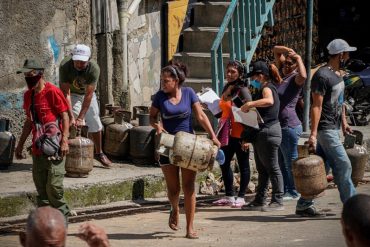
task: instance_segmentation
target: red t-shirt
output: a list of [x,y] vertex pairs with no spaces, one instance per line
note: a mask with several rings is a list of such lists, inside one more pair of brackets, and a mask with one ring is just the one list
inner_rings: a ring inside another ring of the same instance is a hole
[[[34,108],[38,117],[39,121],[43,124],[56,121],[57,117],[63,112],[66,112],[68,109],[68,104],[61,90],[50,82],[46,82],[43,90],[39,93],[35,93],[34,98]],[[30,112],[31,102],[32,90],[27,90],[24,95],[24,102],[23,107],[25,111],[28,118],[33,120]],[[32,126],[32,132],[33,136],[32,141],[33,144],[32,151],[34,155],[40,155],[41,151],[35,148],[35,139],[36,129],[34,123]],[[60,128],[62,131],[62,124],[60,120]]]

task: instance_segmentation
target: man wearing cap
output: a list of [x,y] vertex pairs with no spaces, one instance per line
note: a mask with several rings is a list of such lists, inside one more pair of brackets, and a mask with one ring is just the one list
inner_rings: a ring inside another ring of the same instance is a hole
[[112,163],[102,151],[102,129],[103,127],[99,115],[99,108],[95,92],[100,73],[100,69],[98,65],[95,61],[90,60],[91,52],[89,47],[82,44],[77,44],[74,49],[71,56],[66,57],[61,63],[59,69],[60,86],[65,95],[70,106],[70,116],[72,125],[82,126],[85,121],[95,145],[96,158],[100,161],[105,168],[110,168]]
[[[349,57],[349,52],[356,50],[356,47],[350,47],[345,40],[339,39],[335,39],[328,44],[329,60],[327,64],[316,71],[312,78],[311,90],[312,94],[311,119],[311,133],[308,141],[311,146],[315,147],[319,154],[322,152],[327,164],[332,168],[334,178],[339,190],[341,200],[344,204],[348,199],[357,193],[352,182],[351,177],[352,170],[351,163],[341,141],[339,131],[341,127],[344,134],[352,131],[346,121],[345,113],[345,109],[343,105],[344,97],[344,90],[345,86],[341,71]],[[314,216],[318,215],[312,201],[301,197],[297,203],[296,214],[304,216]]]
[[[68,216],[70,212],[69,208],[64,199],[63,181],[65,172],[65,156],[68,152],[69,119],[68,114],[68,104],[61,90],[50,82],[45,81],[43,76],[44,68],[37,60],[31,59],[26,59],[23,68],[19,69],[16,73],[24,73],[25,78],[28,88],[24,95],[24,102],[23,107],[26,114],[26,119],[23,128],[22,133],[15,151],[15,155],[18,160],[24,157],[22,153],[24,144],[31,131],[33,135],[32,142],[32,157],[33,161],[32,174],[36,189],[38,193],[37,200],[37,205],[40,207],[49,205],[60,210],[64,216]],[[37,147],[36,142],[37,135],[36,122],[42,125],[53,122],[59,122],[59,128],[62,133],[60,145],[60,150],[59,154],[63,159],[50,160],[46,157],[41,150]]]

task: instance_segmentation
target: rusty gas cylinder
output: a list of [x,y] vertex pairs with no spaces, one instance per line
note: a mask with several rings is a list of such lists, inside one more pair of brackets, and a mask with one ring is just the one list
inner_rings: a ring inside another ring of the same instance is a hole
[[107,126],[114,123],[114,112],[119,109],[120,109],[120,106],[114,106],[111,104],[106,104],[105,107],[105,112],[104,116],[101,117],[101,121],[103,125],[104,130],[105,130]]
[[66,176],[71,177],[87,177],[89,173],[93,168],[94,160],[94,143],[89,139],[81,136],[81,129],[76,130],[76,127],[70,127],[70,136],[68,141],[69,143],[69,152],[66,157],[65,168],[66,172]]
[[130,156],[134,164],[141,165],[150,164],[154,164],[154,157],[155,129],[150,126],[137,126],[130,129]]
[[[362,132],[355,130],[350,134],[347,134],[345,137],[344,145],[346,149],[346,152],[351,162],[352,169],[352,173],[351,177],[354,185],[357,186],[359,182],[361,182],[364,176],[365,170],[369,155],[368,154],[367,150],[363,144],[363,136]],[[353,140],[353,142],[352,142],[347,140]]]
[[301,194],[304,199],[312,199],[316,197],[325,190],[327,186],[327,182],[325,168],[323,159],[319,156],[311,154],[308,154],[308,145],[299,145],[298,151],[306,150],[303,152],[299,152],[299,157],[293,162],[292,169],[294,180],[295,185],[297,190]]
[[131,112],[123,110],[116,110],[114,113],[114,124],[107,125],[105,136],[105,141],[104,150],[106,154],[119,158],[122,158],[129,155],[129,147],[130,140],[129,135],[132,125],[130,124]]
[[9,131],[10,127],[10,120],[8,119],[0,119],[0,169],[7,169],[10,164],[12,164],[13,160],[13,155],[15,147],[16,139],[14,135]]
[[211,140],[203,136],[196,135],[185,132],[180,131],[172,137],[168,134],[164,133],[161,134],[160,139],[157,150],[161,155],[168,155],[170,160],[171,164],[188,169],[195,171],[203,171],[207,169],[212,169],[213,165],[215,161],[218,149]]

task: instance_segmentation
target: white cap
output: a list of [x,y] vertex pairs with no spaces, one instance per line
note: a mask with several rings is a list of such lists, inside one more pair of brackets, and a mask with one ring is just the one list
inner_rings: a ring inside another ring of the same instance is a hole
[[91,51],[89,47],[85,45],[81,44],[77,44],[73,50],[72,55],[72,60],[85,61],[85,62],[88,61],[91,55]]
[[333,55],[338,54],[344,52],[348,52],[355,51],[358,49],[355,47],[351,47],[345,40],[341,39],[334,39],[328,44],[327,48],[330,55]]

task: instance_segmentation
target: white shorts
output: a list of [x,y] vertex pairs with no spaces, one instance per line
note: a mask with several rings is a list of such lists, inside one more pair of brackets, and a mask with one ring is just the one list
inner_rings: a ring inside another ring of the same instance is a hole
[[[99,108],[96,96],[94,92],[91,102],[90,106],[87,112],[86,113],[84,121],[88,127],[88,132],[92,133],[101,131],[103,127],[101,122],[100,119],[99,112]],[[71,96],[72,110],[75,117],[76,118],[77,118],[81,110],[83,101],[85,95],[73,94],[71,94]]]

